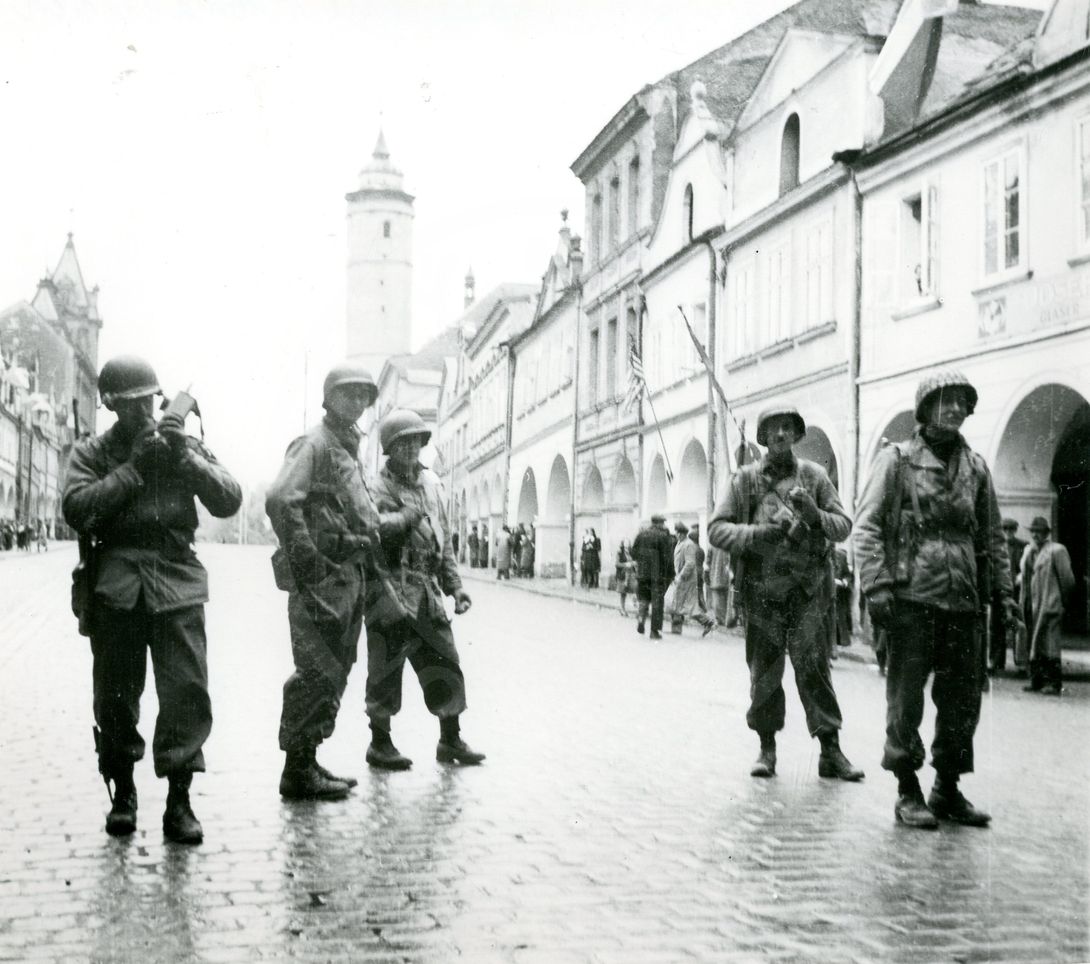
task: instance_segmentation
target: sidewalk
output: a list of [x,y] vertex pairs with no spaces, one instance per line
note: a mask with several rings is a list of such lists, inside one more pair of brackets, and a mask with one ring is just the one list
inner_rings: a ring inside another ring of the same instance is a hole
[[[602,588],[590,589],[568,583],[567,579],[553,578],[514,578],[497,582],[494,569],[478,569],[460,565],[459,570],[463,580],[477,582],[493,582],[514,590],[558,598],[619,612],[619,593]],[[1065,679],[1090,679],[1090,649],[1064,649],[1063,672]],[[850,646],[837,648],[837,658],[877,665],[874,650],[861,635],[855,632]],[[742,628],[717,627],[706,638],[713,639],[743,639]],[[702,630],[689,620],[683,630],[684,637],[701,638]],[[633,593],[626,603],[631,618],[635,618],[636,602]],[[1020,675],[1007,671],[1008,676]],[[666,632],[670,633],[667,620]]]

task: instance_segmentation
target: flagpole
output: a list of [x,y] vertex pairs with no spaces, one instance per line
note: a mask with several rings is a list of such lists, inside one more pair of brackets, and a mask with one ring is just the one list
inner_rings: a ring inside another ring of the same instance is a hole
[[665,463],[666,472],[668,481],[672,482],[673,478],[672,468],[652,399],[650,390],[644,382],[645,390],[647,400],[660,442],[660,445]]
[[[724,412],[730,414],[733,419],[728,400],[724,390],[715,373],[713,365],[702,342],[700,341],[690,323],[682,306],[678,304],[678,308],[686,327],[689,335],[705,368],[711,384],[718,396],[718,401]],[[725,418],[722,418],[722,440],[724,445],[726,460],[726,467],[729,475],[731,460]],[[743,456],[744,458],[744,432],[739,425],[742,436]]]

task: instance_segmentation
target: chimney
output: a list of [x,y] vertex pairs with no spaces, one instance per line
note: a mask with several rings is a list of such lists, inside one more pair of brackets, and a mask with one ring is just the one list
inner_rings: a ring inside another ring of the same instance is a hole
[[467,310],[475,302],[475,279],[471,268],[468,268],[464,281],[464,310]]

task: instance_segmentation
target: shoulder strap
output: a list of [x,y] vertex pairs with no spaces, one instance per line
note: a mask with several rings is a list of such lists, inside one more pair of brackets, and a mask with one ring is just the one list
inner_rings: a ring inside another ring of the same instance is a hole
[[[890,528],[893,539],[896,540],[899,536],[904,484],[905,465],[906,459],[905,454],[898,443],[894,443],[893,447],[895,454],[895,478],[893,492],[892,514],[890,520],[891,524]],[[913,484],[913,493],[915,497],[915,488]]]

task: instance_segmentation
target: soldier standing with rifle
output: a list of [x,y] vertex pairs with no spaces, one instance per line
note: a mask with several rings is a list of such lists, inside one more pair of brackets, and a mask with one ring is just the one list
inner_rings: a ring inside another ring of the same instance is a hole
[[358,453],[361,437],[355,423],[374,402],[378,391],[369,371],[348,362],[331,368],[323,384],[323,403],[326,413],[322,422],[291,443],[279,475],[267,493],[266,509],[281,544],[273,559],[277,587],[289,591],[288,614],[295,670],[284,685],[279,741],[286,758],[278,792],[287,799],[342,799],[357,782],[354,778],[336,777],[315,761],[316,747],[332,734],[351,667],[355,663],[363,618],[364,592],[377,534],[378,516],[364,480]]
[[418,415],[410,410],[393,410],[381,421],[380,442],[387,459],[372,487],[380,519],[381,554],[390,578],[368,587],[366,608],[368,663],[366,702],[372,736],[366,759],[371,766],[391,770],[406,770],[413,762],[399,752],[391,740],[391,718],[400,710],[404,662],[409,660],[421,684],[426,706],[441,722],[436,757],[439,762],[476,765],[486,757],[470,748],[460,737],[459,717],[466,707],[464,679],[442,596],[453,596],[456,614],[467,612],[473,603],[461,583],[454,557],[444,499],[438,479],[419,462],[420,451],[432,435]]
[[137,795],[133,777],[134,763],[143,757],[145,744],[137,729],[140,699],[145,684],[147,651],[151,653],[160,708],[152,746],[156,775],[170,781],[162,828],[168,840],[200,844],[204,834],[188,800],[192,773],[205,771],[202,748],[211,728],[203,605],[208,599],[207,573],[191,548],[198,521],[194,496],[217,518],[233,516],[241,504],[241,488],[201,442],[184,434],[185,405],[171,406],[157,424],[153,415],[153,398],[161,392],[156,374],[146,360],[122,355],[105,363],[97,381],[104,407],[117,414],[117,423],[97,438],[81,440],[74,445],[63,501],[64,520],[81,535],[81,562],[72,598],[92,647],[96,749],[103,778],[114,786],[105,830],[112,835],[129,835],[136,829]]

